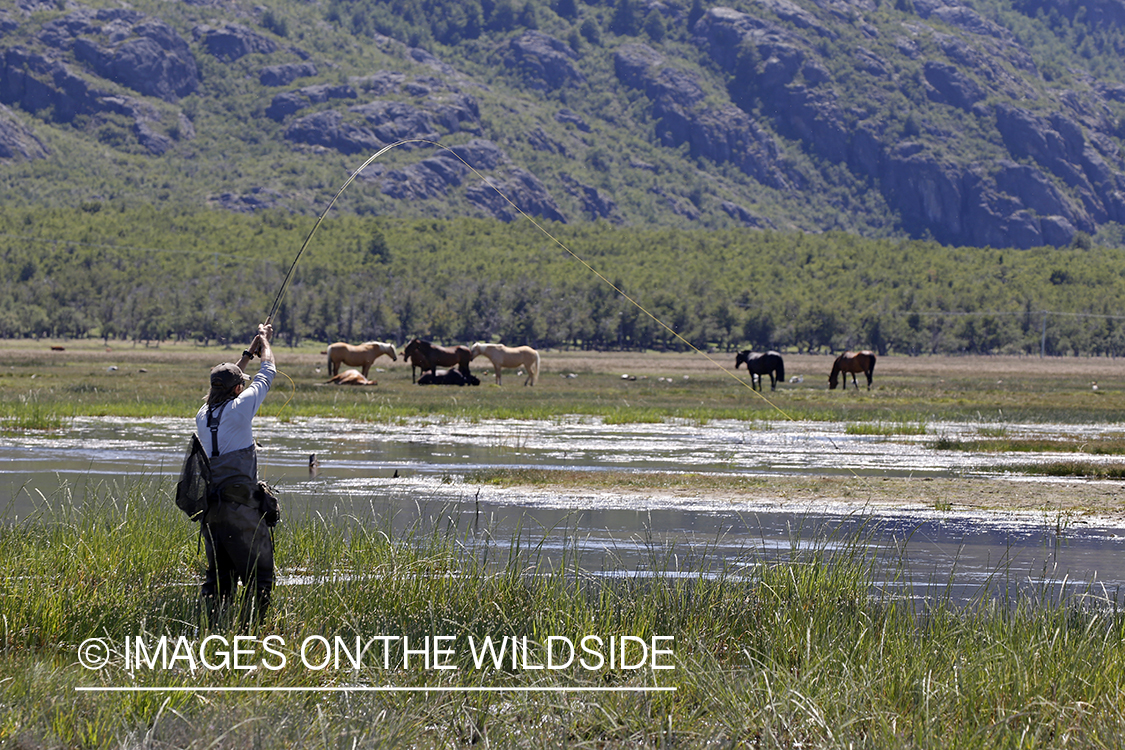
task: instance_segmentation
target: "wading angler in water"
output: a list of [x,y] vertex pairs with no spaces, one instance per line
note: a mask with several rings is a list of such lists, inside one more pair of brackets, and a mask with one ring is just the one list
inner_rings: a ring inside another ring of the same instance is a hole
[[[203,518],[201,530],[209,566],[200,592],[211,623],[234,602],[238,580],[244,585],[240,616],[243,625],[262,616],[268,608],[274,578],[273,541],[270,527],[276,520],[275,510],[268,507],[264,487],[258,487],[256,447],[252,429],[252,421],[266,397],[276,373],[275,361],[270,344],[273,328],[268,324],[259,326],[258,332],[238,363],[223,363],[211,369],[208,399],[196,416],[198,437],[210,458],[211,492],[209,507]],[[243,371],[256,355],[262,362],[252,381]]]

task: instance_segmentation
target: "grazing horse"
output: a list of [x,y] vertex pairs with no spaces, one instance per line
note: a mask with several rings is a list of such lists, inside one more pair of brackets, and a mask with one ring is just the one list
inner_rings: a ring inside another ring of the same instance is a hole
[[856,373],[863,372],[866,376],[868,390],[871,386],[873,371],[876,361],[876,356],[874,352],[867,350],[857,352],[846,352],[838,357],[835,361],[829,379],[829,388],[834,390],[837,386],[839,373],[844,372],[843,390],[846,390],[847,373],[851,373],[854,385],[858,390],[858,384],[856,380]]
[[777,352],[772,350],[765,353],[755,353],[748,350],[739,352],[736,356],[736,370],[744,362],[751,377],[752,388],[760,391],[762,382],[761,378],[762,374],[769,374],[771,381],[771,390],[776,390],[776,383],[784,380],[784,364],[781,355]]
[[460,371],[452,369],[437,369],[431,372],[425,372],[417,380],[417,385],[426,385],[435,384],[439,385],[476,386],[480,384],[480,379],[471,374],[462,374]]
[[499,344],[478,342],[469,349],[472,359],[483,354],[491,361],[495,371],[496,384],[500,386],[502,368],[514,369],[523,366],[528,374],[524,385],[533,385],[537,382],[540,358],[538,352],[530,346],[510,347]]
[[366,379],[372,365],[379,356],[385,355],[390,357],[393,362],[397,360],[395,348],[392,344],[373,341],[369,341],[355,346],[342,342],[333,343],[327,348],[328,368],[328,375],[333,376],[338,374],[341,363],[351,366],[357,366],[362,367],[362,375]]
[[412,382],[415,382],[414,367],[418,368],[425,372],[434,372],[438,366],[449,367],[456,366],[461,373],[466,376],[470,374],[470,362],[472,358],[468,347],[460,345],[453,347],[443,347],[415,338],[408,343],[403,351],[403,359],[411,362],[412,368]]

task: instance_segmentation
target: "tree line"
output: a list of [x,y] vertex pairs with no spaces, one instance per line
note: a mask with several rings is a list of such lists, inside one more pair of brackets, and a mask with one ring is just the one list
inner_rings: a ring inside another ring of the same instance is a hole
[[[486,340],[548,348],[663,350],[769,348],[812,353],[862,347],[884,353],[1045,353],[1053,355],[1125,355],[1125,251],[1085,243],[1066,249],[949,248],[932,242],[864,239],[841,233],[811,235],[745,229],[718,231],[621,228],[598,222],[575,226],[547,225],[548,236],[527,222],[504,223],[485,219],[403,220],[346,215],[326,220],[300,260],[273,322],[283,343],[382,340],[401,344],[416,336],[450,344]],[[274,211],[248,216],[215,211],[185,212],[92,205],[76,209],[0,209],[0,337],[213,342],[239,341],[268,314],[313,219]]]

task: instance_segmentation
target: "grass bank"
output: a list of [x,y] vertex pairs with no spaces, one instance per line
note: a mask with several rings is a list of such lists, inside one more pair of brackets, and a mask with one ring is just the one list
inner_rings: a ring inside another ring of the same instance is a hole
[[[329,386],[322,343],[308,343],[294,348],[277,346],[280,375],[261,413],[276,417],[323,416],[390,422],[433,415],[470,420],[501,418],[550,419],[565,415],[590,415],[615,423],[684,419],[700,423],[719,418],[769,423],[788,420],[845,421],[855,433],[911,435],[939,421],[1088,423],[1117,422],[1125,412],[1125,392],[1118,362],[1106,358],[928,357],[881,357],[872,390],[827,390],[832,356],[786,354],[786,371],[801,381],[779,384],[777,391],[752,392],[744,370],[734,371],[734,353],[600,352],[542,351],[542,375],[536,387],[521,387],[522,380],[509,371],[500,387],[483,360],[474,361],[473,370],[483,381],[479,387],[415,386],[407,363],[381,358],[371,375],[379,384],[371,387]],[[56,427],[72,416],[183,416],[195,412],[205,392],[209,368],[221,361],[237,359],[243,345],[225,347],[184,344],[138,345],[87,341],[0,341],[0,428]]]
[[[4,610],[0,665],[0,744],[27,747],[195,747],[572,746],[951,747],[1110,746],[1125,729],[1125,617],[1091,597],[995,602],[984,597],[969,608],[938,601],[925,608],[872,587],[884,563],[865,554],[861,540],[819,540],[781,560],[759,556],[750,546],[741,560],[697,561],[687,576],[672,573],[673,551],[652,549],[652,576],[595,576],[566,562],[550,564],[520,537],[487,551],[449,533],[421,528],[395,533],[360,508],[336,509],[335,515],[290,519],[278,529],[278,564],[286,579],[267,618],[244,644],[256,669],[192,667],[187,655],[211,634],[211,663],[221,660],[216,649],[239,633],[200,629],[195,588],[202,565],[193,526],[170,512],[169,487],[142,482],[97,487],[77,498],[65,486],[33,515],[0,526],[0,597]],[[550,637],[667,638],[669,670],[621,667],[534,669],[528,663],[474,666],[468,639],[527,637],[533,664],[541,664]],[[347,644],[382,635],[419,645],[436,636],[450,636],[452,669],[427,668],[424,655],[404,663],[400,641],[355,665],[303,666],[298,645],[313,640],[312,663],[320,662],[319,639]],[[87,693],[74,688],[103,686],[509,688],[502,692],[218,692]],[[155,644],[161,635],[185,646],[170,667],[123,666],[126,637]],[[78,664],[78,645],[96,636],[112,649],[107,667],[89,671]],[[510,688],[652,687],[675,687],[675,692],[529,693]],[[268,636],[280,656],[268,656],[274,668],[260,658]]]

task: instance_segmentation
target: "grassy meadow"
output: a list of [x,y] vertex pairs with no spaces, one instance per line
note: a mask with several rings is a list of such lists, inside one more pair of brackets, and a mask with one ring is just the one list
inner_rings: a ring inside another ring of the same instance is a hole
[[[1096,590],[1070,600],[1041,599],[956,606],[940,598],[927,606],[872,587],[871,582],[896,562],[865,555],[861,540],[818,539],[782,560],[760,558],[749,548],[741,558],[698,563],[693,575],[671,575],[675,550],[651,548],[653,576],[591,576],[566,564],[546,565],[534,547],[517,544],[487,554],[447,532],[414,530],[392,535],[359,509],[297,519],[280,527],[278,567],[293,580],[277,588],[274,605],[262,623],[248,632],[201,626],[195,588],[201,565],[193,526],[150,501],[169,488],[140,482],[103,487],[80,499],[63,492],[46,499],[39,515],[0,530],[0,597],[4,611],[0,663],[0,743],[6,747],[602,747],[1112,747],[1125,731],[1125,615],[1100,603]],[[662,670],[589,664],[546,671],[541,650],[519,663],[477,666],[463,645],[471,638],[528,637],[533,644],[586,635],[663,639]],[[348,643],[383,635],[418,642],[440,635],[459,645],[442,670],[403,660],[401,650],[337,667],[317,645],[302,662],[298,645],[317,638]],[[161,636],[187,645],[177,660],[123,663],[128,638],[154,645]],[[111,651],[108,665],[96,670],[81,667],[79,645],[98,637]],[[122,687],[239,688],[235,691],[86,692],[78,689]],[[243,671],[222,660],[237,636],[243,637]],[[209,637],[212,648],[193,665],[185,655]],[[400,687],[414,692],[345,692],[347,688]],[[287,662],[262,658],[267,637]],[[676,689],[667,693],[629,690],[654,686]]]
[[[296,347],[276,346],[279,376],[261,414],[274,417],[320,416],[389,421],[434,414],[463,419],[508,418],[548,418],[569,414],[592,415],[619,422],[669,419],[820,420],[878,423],[906,428],[944,420],[973,420],[987,423],[1030,422],[1070,423],[1117,422],[1125,413],[1125,363],[1109,358],[968,357],[882,357],[876,365],[872,390],[861,389],[827,389],[832,356],[786,354],[787,383],[753,392],[745,369],[734,370],[734,352],[693,353],[542,351],[539,384],[522,388],[523,376],[505,370],[502,386],[495,386],[491,365],[483,358],[474,361],[473,372],[482,380],[479,387],[412,386],[409,365],[380,358],[371,373],[377,387],[328,386],[323,344],[311,343]],[[144,345],[121,342],[31,340],[0,342],[0,415],[14,428],[80,415],[185,416],[195,412],[205,392],[210,366],[239,358],[242,344],[225,347],[187,344]]]
[[[945,748],[1117,747],[1125,733],[1125,616],[1099,591],[997,602],[984,593],[969,607],[939,597],[921,603],[873,584],[897,575],[897,561],[869,554],[862,538],[812,538],[785,558],[767,557],[750,542],[738,559],[694,555],[685,576],[682,550],[651,546],[651,576],[611,570],[602,575],[542,558],[530,533],[486,549],[454,532],[419,528],[397,531],[362,507],[287,519],[278,529],[277,564],[284,580],[264,621],[245,633],[230,624],[204,627],[196,592],[204,564],[194,526],[172,511],[168,482],[140,479],[76,489],[64,485],[30,516],[0,522],[0,748],[610,747]],[[480,388],[413,387],[408,366],[380,359],[377,387],[327,387],[321,345],[276,348],[281,372],[263,413],[280,419],[313,414],[370,420],[407,420],[421,415],[468,419],[589,414],[620,421],[659,419],[839,419],[857,434],[910,434],[945,419],[979,419],[983,451],[1011,437],[1003,426],[1014,422],[1119,423],[1125,406],[1120,363],[1110,359],[883,358],[876,367],[873,390],[828,391],[829,357],[788,356],[786,373],[801,380],[756,395],[733,370],[733,355],[544,352],[540,384],[526,389],[512,372],[498,388],[482,365]],[[0,350],[0,417],[5,431],[62,430],[78,415],[189,416],[198,408],[212,364],[237,357],[242,348],[43,342],[11,342]],[[660,669],[607,664],[540,670],[550,638],[585,637],[666,644]],[[380,636],[422,644],[441,635],[457,646],[438,669],[393,640],[373,657],[319,667],[321,641],[346,645]],[[530,658],[479,667],[466,643],[486,637],[528,638]],[[590,484],[583,472],[483,478],[484,482]],[[172,663],[137,663],[136,641],[152,646],[165,635]],[[91,637],[109,647],[109,664],[97,670],[79,664]],[[239,669],[220,653],[238,637],[250,652]],[[91,692],[106,687],[240,689],[223,691]],[[302,660],[301,645],[312,642],[311,664]],[[1104,438],[1098,448],[1116,453],[1114,438]],[[391,687],[412,692],[345,691]]]

